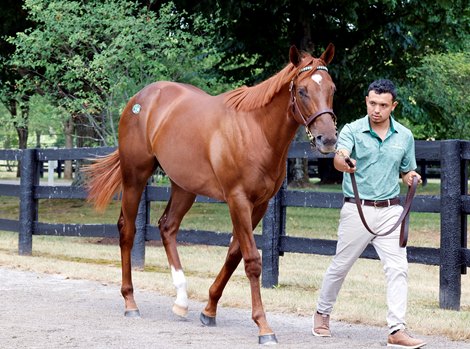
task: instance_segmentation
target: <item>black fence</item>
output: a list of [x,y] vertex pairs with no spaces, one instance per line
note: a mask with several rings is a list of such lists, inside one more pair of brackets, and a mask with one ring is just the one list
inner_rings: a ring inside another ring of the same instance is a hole
[[[418,163],[440,164],[441,191],[439,196],[417,195],[412,203],[412,211],[440,213],[441,223],[440,248],[408,246],[408,258],[410,262],[440,266],[440,308],[460,310],[461,288],[461,275],[466,273],[470,263],[470,252],[467,246],[467,216],[470,211],[470,197],[468,193],[468,166],[470,158],[470,141],[447,140],[432,142],[416,141],[416,156]],[[79,149],[48,149],[0,150],[0,160],[17,160],[21,162],[21,175],[20,184],[0,184],[0,195],[20,197],[20,220],[0,219],[0,230],[19,232],[18,250],[20,255],[30,255],[32,251],[32,235],[41,235],[96,237],[118,237],[118,231],[115,224],[55,224],[38,222],[38,199],[55,199],[86,198],[86,193],[83,188],[74,186],[45,186],[38,184],[43,162],[54,160],[81,160],[107,154],[114,148],[81,148]],[[262,274],[262,287],[272,287],[278,284],[279,268],[279,257],[286,253],[290,252],[325,255],[334,255],[337,241],[322,239],[315,239],[286,236],[286,207],[341,208],[343,198],[341,193],[334,193],[288,190],[285,184],[271,201],[262,224],[262,235],[254,235],[258,248],[262,250],[263,267]],[[133,266],[142,267],[145,262],[145,241],[160,240],[160,234],[158,228],[150,224],[150,201],[167,201],[170,194],[168,187],[158,187],[148,185],[143,193],[136,222],[136,234],[132,256]],[[181,230],[178,236],[178,242],[219,246],[228,246],[231,236],[230,232],[217,232],[197,230]],[[306,158],[313,160],[320,158],[331,157],[312,152],[308,143],[292,143],[289,153],[289,158]],[[362,258],[379,259],[375,251],[370,245],[361,256]],[[198,196],[195,201],[218,203],[210,198]]]

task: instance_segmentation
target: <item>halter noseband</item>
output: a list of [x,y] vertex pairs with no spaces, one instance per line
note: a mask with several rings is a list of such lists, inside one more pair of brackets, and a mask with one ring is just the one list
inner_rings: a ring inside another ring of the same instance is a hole
[[295,111],[297,110],[304,124],[307,136],[310,142],[313,147],[315,146],[314,138],[312,134],[309,129],[309,125],[313,123],[318,117],[324,114],[330,114],[332,117],[336,125],[337,118],[335,114],[332,109],[327,108],[310,115],[308,118],[304,117],[298,105],[295,93],[295,89],[294,80],[300,73],[311,70],[323,70],[328,72],[328,67],[321,65],[314,68],[312,66],[308,66],[301,68],[296,76],[291,80],[289,90],[291,94],[291,101],[294,114],[295,116]]

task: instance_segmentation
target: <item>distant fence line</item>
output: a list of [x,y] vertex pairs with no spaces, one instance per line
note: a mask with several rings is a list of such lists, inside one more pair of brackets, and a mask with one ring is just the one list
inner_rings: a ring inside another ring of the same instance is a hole
[[[453,140],[430,142],[416,141],[416,157],[418,161],[440,162],[441,184],[440,196],[417,195],[413,202],[412,211],[440,213],[441,221],[440,248],[408,247],[408,260],[413,263],[440,265],[440,285],[439,302],[441,308],[460,310],[461,275],[466,273],[470,263],[470,251],[467,247],[467,216],[470,212],[470,197],[468,193],[468,162],[470,158],[470,141]],[[41,162],[56,160],[83,160],[110,153],[115,148],[102,147],[98,148],[52,149],[0,150],[0,160],[21,160],[21,177],[19,185],[9,184],[0,184],[0,195],[20,197],[20,211],[19,220],[0,219],[0,230],[19,232],[18,249],[20,255],[30,255],[32,251],[32,235],[99,237],[118,237],[118,230],[115,224],[57,224],[38,222],[38,199],[83,199],[87,197],[84,188],[72,186],[44,186],[39,184]],[[255,235],[256,244],[262,251],[263,268],[262,273],[262,287],[272,287],[278,284],[279,270],[279,257],[288,252],[327,255],[334,255],[337,241],[331,240],[294,237],[286,235],[286,207],[341,208],[343,197],[341,193],[314,192],[297,190],[288,190],[285,184],[270,202],[263,221],[262,235]],[[158,227],[150,224],[150,202],[169,200],[170,188],[164,187],[147,186],[142,197],[136,222],[136,234],[132,256],[133,266],[143,266],[145,262],[145,241],[161,239]],[[220,246],[228,246],[232,233],[197,230],[180,230],[178,237],[179,242]],[[291,145],[288,158],[303,158],[314,159],[331,156],[312,152],[307,142],[298,142]],[[368,246],[360,258],[379,259],[372,246]],[[197,196],[196,202],[218,202],[207,197]]]

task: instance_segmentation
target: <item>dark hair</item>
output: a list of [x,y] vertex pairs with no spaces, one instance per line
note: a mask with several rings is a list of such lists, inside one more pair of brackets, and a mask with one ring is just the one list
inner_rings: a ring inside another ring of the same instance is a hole
[[394,101],[396,99],[397,95],[396,88],[392,81],[391,81],[387,79],[380,79],[371,83],[367,91],[367,96],[371,90],[379,94],[386,93],[390,93],[392,96]]

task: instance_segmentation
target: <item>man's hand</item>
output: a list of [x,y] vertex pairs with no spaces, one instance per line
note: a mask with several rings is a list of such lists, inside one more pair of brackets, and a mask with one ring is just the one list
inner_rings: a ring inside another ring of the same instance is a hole
[[334,165],[337,170],[342,172],[353,173],[356,171],[356,160],[349,157],[349,153],[347,150],[341,149],[337,151],[336,152],[334,160]]
[[402,180],[405,185],[411,186],[413,181],[413,177],[415,176],[418,177],[418,184],[421,184],[422,182],[421,176],[415,171],[410,171],[406,173],[402,173]]

